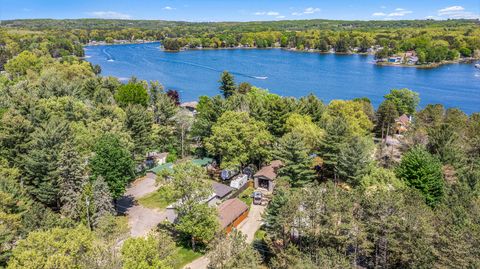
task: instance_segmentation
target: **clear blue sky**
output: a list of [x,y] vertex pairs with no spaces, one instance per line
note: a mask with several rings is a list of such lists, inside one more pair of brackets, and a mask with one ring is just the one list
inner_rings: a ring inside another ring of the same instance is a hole
[[190,21],[243,21],[266,20],[299,19],[313,19],[318,18],[327,19],[366,20],[417,19],[431,18],[436,19],[459,18],[480,18],[480,0],[383,0],[379,1],[367,0],[319,0],[315,1],[301,0],[232,0],[177,0],[173,1],[151,0],[0,0],[0,19],[33,18],[106,18],[139,19],[181,20]]

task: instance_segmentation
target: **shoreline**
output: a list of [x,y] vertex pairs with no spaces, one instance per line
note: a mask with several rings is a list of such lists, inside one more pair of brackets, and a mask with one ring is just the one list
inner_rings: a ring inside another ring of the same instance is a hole
[[[217,50],[271,50],[276,49],[291,52],[304,53],[323,54],[344,55],[348,55],[373,56],[375,53],[363,52],[344,52],[322,51],[315,49],[308,49],[300,50],[295,48],[275,47],[257,48],[259,47],[229,47],[213,48],[207,47],[183,48],[179,50],[168,50],[161,46],[158,47],[165,52],[172,53],[179,53],[187,51]],[[472,57],[468,58],[462,58],[457,60],[449,61],[445,61],[438,63],[433,63],[417,65],[401,64],[396,63],[382,62],[374,61],[373,64],[378,66],[385,67],[415,68],[418,69],[432,69],[440,67],[444,65],[455,64],[468,64],[473,63],[480,60],[480,58],[475,58]],[[117,46],[122,45],[145,44],[158,43],[162,44],[160,40],[154,41],[133,42],[121,43],[110,43],[112,44],[104,43],[89,43],[83,46],[85,47],[90,46]]]
[[439,63],[433,63],[417,65],[401,64],[385,62],[375,62],[374,64],[378,66],[387,67],[395,67],[406,68],[427,69],[432,69],[440,67],[444,65],[457,64],[472,64],[476,61],[480,61],[480,58],[475,58],[471,57],[473,58],[465,58],[456,60],[437,62]]

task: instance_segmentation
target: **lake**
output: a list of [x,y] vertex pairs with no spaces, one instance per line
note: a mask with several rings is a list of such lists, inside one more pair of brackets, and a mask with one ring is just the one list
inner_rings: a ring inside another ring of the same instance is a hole
[[473,64],[456,64],[446,65],[433,69],[424,69],[393,67],[383,67],[373,64],[373,56],[359,55],[340,55],[297,52],[278,49],[238,49],[216,50],[193,50],[178,52],[166,52],[161,50],[158,43],[145,44],[90,46],[85,48],[88,61],[100,65],[104,76],[114,76],[125,82],[132,76],[145,80],[156,80],[163,84],[165,88],[178,90],[183,101],[197,100],[200,95],[219,95],[218,82],[222,71],[227,70],[234,75],[237,83],[245,81],[279,95],[300,97],[313,93],[326,102],[335,99],[351,99],[357,97],[369,97],[376,107],[381,102],[384,95],[394,88],[408,88],[420,93],[421,105],[440,103],[448,107],[458,107],[467,113],[480,112],[480,70],[475,68]]

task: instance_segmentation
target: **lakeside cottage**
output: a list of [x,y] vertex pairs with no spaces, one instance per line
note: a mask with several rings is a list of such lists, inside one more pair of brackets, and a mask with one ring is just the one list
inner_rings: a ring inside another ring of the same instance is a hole
[[409,130],[408,129],[410,125],[411,121],[411,117],[410,117],[405,114],[402,115],[396,119],[395,120],[395,134],[397,134],[399,135],[404,133]]
[[180,108],[181,107],[189,111],[194,114],[196,114],[197,111],[196,110],[198,103],[197,101],[194,101],[190,102],[185,102],[180,104]]
[[284,164],[279,160],[274,160],[267,166],[262,167],[253,177],[254,179],[254,187],[257,188],[263,188],[269,191],[269,192],[273,192],[273,191],[275,184],[275,180],[277,176],[277,170]]

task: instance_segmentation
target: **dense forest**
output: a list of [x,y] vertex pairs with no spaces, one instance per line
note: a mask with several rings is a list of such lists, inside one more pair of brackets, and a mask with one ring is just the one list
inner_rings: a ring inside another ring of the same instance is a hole
[[261,22],[235,22],[201,23],[158,21],[114,20],[82,19],[78,20],[24,20],[2,21],[1,25],[8,29],[24,29],[32,31],[42,30],[65,35],[65,28],[81,45],[93,41],[100,41],[111,43],[118,41],[161,40],[165,49],[175,51],[183,49],[248,47],[263,48],[284,48],[300,50],[311,50],[323,52],[352,53],[375,53],[379,59],[412,51],[418,56],[418,64],[435,63],[473,57],[480,58],[480,29],[478,20],[452,20],[442,21],[424,20],[402,21],[344,21],[322,20],[281,21]]
[[[219,95],[199,98],[195,116],[180,107],[178,92],[165,90],[159,82],[147,82],[133,78],[123,85],[117,78],[101,76],[101,69],[83,60],[83,45],[90,40],[188,38],[192,35],[216,36],[218,28],[235,37],[253,35],[292,35],[295,41],[301,36],[312,34],[355,37],[359,34],[389,43],[392,48],[404,46],[408,40],[414,44],[443,44],[451,49],[479,49],[479,30],[473,21],[450,21],[348,22],[326,21],[247,23],[241,28],[234,23],[202,24],[136,21],[70,20],[35,20],[31,21],[3,21],[0,30],[0,261],[1,268],[177,268],[178,246],[209,256],[211,268],[432,268],[480,268],[480,112],[467,115],[458,109],[435,104],[419,108],[419,94],[407,89],[385,89],[384,100],[376,110],[368,99],[334,100],[326,104],[312,94],[298,99],[279,96],[245,83],[238,83],[230,73],[224,72],[219,81]],[[211,179],[204,169],[183,160],[205,156],[215,159],[220,168],[229,169],[248,166],[257,169],[275,159],[283,162],[272,199],[264,216],[265,223],[252,245],[246,243],[243,235],[235,231],[226,236],[218,228],[215,209],[201,203],[211,192],[206,182]],[[146,153],[151,151],[168,152],[170,161],[178,163],[169,175],[172,195],[182,201],[175,224],[161,224],[159,229],[146,237],[130,238],[125,217],[115,211],[115,206],[130,182],[145,172],[142,166]],[[326,30],[314,30],[325,23]],[[310,28],[295,33],[297,27]]]

